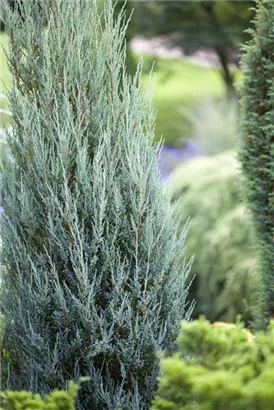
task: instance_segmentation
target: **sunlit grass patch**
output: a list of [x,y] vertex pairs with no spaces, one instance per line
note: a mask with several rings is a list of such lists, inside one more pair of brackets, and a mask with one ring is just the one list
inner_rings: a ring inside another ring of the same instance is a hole
[[[155,75],[155,82],[154,103],[158,111],[156,126],[156,138],[158,139],[163,135],[166,144],[171,145],[179,144],[189,139],[190,135],[189,123],[182,118],[182,108],[192,108],[205,98],[214,99],[223,98],[226,92],[224,83],[219,69],[203,67],[181,60],[170,60],[157,58],[154,71]],[[147,74],[143,75],[146,79]]]

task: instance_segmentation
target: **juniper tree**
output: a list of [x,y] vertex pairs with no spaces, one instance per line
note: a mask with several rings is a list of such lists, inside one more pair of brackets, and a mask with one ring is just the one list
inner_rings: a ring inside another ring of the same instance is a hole
[[125,67],[125,42],[126,23],[123,12],[114,20],[112,1],[106,2],[103,17],[98,14],[95,1],[46,1],[24,0],[20,12],[7,10],[6,28],[10,41],[8,60],[14,81],[9,95],[10,107],[13,116],[12,131],[8,138],[9,154],[3,166],[2,186],[4,214],[2,218],[2,279],[1,308],[5,323],[2,348],[4,387],[11,389],[27,389],[44,394],[56,387],[65,389],[68,381],[87,375],[91,380],[81,388],[79,409],[146,409],[154,395],[160,350],[172,351],[180,319],[189,317],[185,305],[186,289],[184,283],[189,267],[187,263],[181,273],[178,268],[178,258],[181,253],[186,230],[178,237],[177,221],[169,204],[170,195],[162,186],[157,165],[159,146],[153,143],[155,112],[151,105],[150,93],[142,92],[140,65],[134,78],[128,77]]
[[274,82],[273,78],[274,62],[274,2],[263,1],[257,4],[257,11],[255,19],[255,30],[250,30],[252,38],[245,48],[245,53],[243,60],[244,80],[242,90],[242,123],[243,145],[240,156],[247,184],[247,196],[260,242],[261,270],[265,286],[266,302],[263,302],[264,316],[267,311],[267,316],[274,314],[274,204],[274,164],[273,160],[274,146]]

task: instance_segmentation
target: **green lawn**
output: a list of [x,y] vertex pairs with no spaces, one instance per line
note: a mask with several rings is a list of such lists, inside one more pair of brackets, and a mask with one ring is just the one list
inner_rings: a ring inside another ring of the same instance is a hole
[[[155,81],[154,104],[158,111],[156,126],[156,138],[158,139],[162,136],[167,144],[177,144],[188,139],[188,127],[181,112],[183,108],[190,108],[196,105],[201,99],[208,98],[219,98],[223,96],[225,92],[224,85],[221,79],[219,70],[214,68],[206,68],[191,64],[182,60],[170,60],[157,58],[154,71],[155,75]],[[7,68],[6,59],[2,47],[0,51],[1,67],[1,93],[5,93],[5,88],[10,86],[11,79]],[[0,114],[0,126],[6,125],[9,119],[6,115]],[[1,45],[7,46],[7,38],[5,34],[0,33]],[[0,103],[0,108],[7,109],[7,102],[1,98]],[[148,67],[152,61],[150,57],[145,57],[145,66]],[[144,73],[144,83],[148,75]]]
[[201,99],[208,98],[219,98],[223,96],[225,92],[225,88],[218,69],[206,68],[191,64],[182,60],[173,60],[161,59],[157,61],[155,70],[156,84],[155,82],[154,104],[158,110],[158,114],[156,126],[156,136],[158,140],[162,134],[167,144],[173,144],[180,143],[180,140],[185,140],[189,137],[187,136],[188,128],[186,122],[184,121],[182,112],[183,108],[190,108],[197,104]]

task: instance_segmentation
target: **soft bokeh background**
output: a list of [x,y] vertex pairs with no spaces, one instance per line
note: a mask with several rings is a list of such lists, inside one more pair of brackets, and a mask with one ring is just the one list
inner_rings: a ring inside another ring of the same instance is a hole
[[[164,143],[159,163],[163,181],[171,186],[174,200],[183,222],[190,216],[192,220],[187,243],[187,253],[189,257],[195,253],[193,268],[194,277],[189,298],[196,298],[195,316],[203,313],[211,320],[234,321],[239,312],[248,323],[256,304],[256,292],[261,285],[256,273],[256,259],[254,255],[254,237],[249,215],[242,200],[242,183],[236,155],[240,139],[238,95],[241,81],[241,70],[239,64],[242,44],[248,39],[247,29],[252,26],[254,1],[143,1],[129,1],[125,6],[123,0],[117,3],[117,12],[124,7],[128,17],[134,9],[127,33],[128,54],[127,59],[128,71],[134,74],[139,58],[143,55],[143,80],[145,85],[152,67],[155,91],[153,102],[158,111],[155,133],[155,140],[163,139]],[[8,111],[7,93],[11,83],[4,51],[8,42],[2,23],[1,42],[0,128],[2,141],[11,121]],[[10,2],[14,8],[19,0]],[[98,6],[102,8],[103,2],[98,1]]]

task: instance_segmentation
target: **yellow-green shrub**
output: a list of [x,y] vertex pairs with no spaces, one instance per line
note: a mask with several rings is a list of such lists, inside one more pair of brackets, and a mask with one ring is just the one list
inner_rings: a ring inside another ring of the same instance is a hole
[[157,395],[152,406],[152,410],[256,410],[272,410],[274,401],[274,322],[273,320],[267,331],[258,333],[254,337],[238,323],[238,325],[214,326],[203,318],[191,323],[183,323],[178,341],[179,352],[171,358],[163,359],[161,365],[162,374]]
[[0,410],[68,410],[75,410],[75,403],[79,387],[79,386],[71,382],[70,381],[68,391],[55,390],[43,398],[38,394],[33,394],[27,391],[8,391],[4,393],[1,393],[1,405]]

